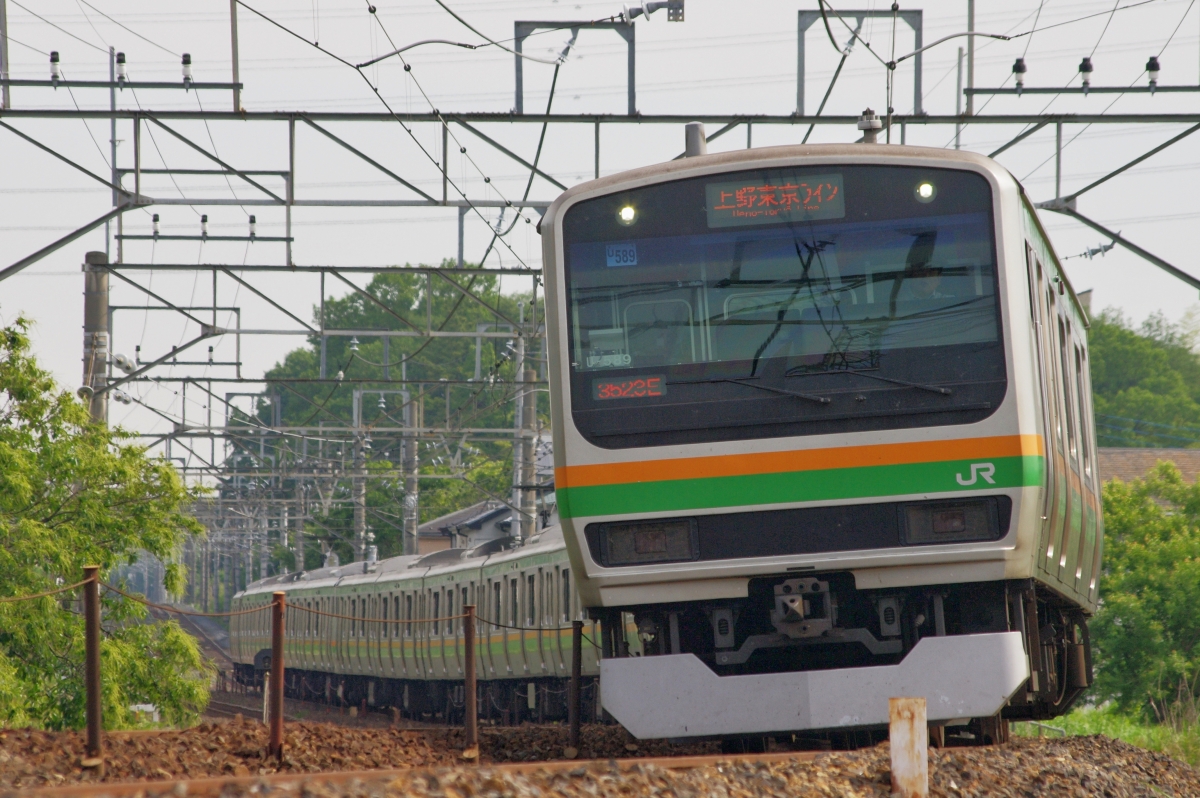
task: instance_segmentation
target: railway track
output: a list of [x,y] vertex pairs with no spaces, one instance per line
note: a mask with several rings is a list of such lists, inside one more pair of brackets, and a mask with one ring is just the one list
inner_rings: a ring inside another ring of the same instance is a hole
[[[51,798],[102,795],[111,798],[170,796],[196,798],[241,792],[257,784],[261,793],[272,787],[308,782],[334,786],[357,782],[385,784],[401,776],[411,776],[425,770],[444,770],[444,768],[428,769],[392,769],[305,773],[286,773],[269,775],[111,783],[79,784],[62,787],[32,789],[23,791],[24,795]],[[616,760],[565,760],[478,765],[480,769],[512,774],[540,772],[572,772],[600,767],[626,772],[647,765],[680,771],[709,767],[724,763],[777,763],[782,762],[809,763],[826,754],[822,752],[789,752],[759,754],[632,758]],[[466,762],[465,767],[477,767]]]
[[[226,718],[233,718],[239,715],[248,718],[257,718],[262,716],[262,707],[255,708],[239,704],[210,698],[208,706],[204,714],[211,717]],[[284,716],[285,721],[298,721],[303,719],[285,711]]]

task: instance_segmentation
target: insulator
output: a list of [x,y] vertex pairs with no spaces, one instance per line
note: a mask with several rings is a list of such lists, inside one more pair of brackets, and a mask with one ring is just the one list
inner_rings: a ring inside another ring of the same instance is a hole
[[193,81],[192,66],[192,62],[190,53],[184,53],[182,56],[182,73],[184,82],[189,83]]
[[208,229],[207,227],[208,221],[208,217],[206,214],[201,216],[201,236],[206,237],[208,233]]
[[1090,86],[1091,76],[1093,72],[1093,65],[1090,57],[1084,57],[1079,66],[1079,70],[1082,80],[1082,84],[1085,90]]
[[1024,87],[1024,79],[1027,72],[1027,67],[1024,58],[1017,58],[1014,63],[1012,70],[1018,91]]
[[61,79],[60,61],[59,52],[57,51],[51,51],[50,56],[51,80],[56,81]]
[[1157,56],[1151,56],[1146,65],[1146,69],[1149,79],[1149,83],[1152,88],[1156,86],[1158,81],[1160,69],[1159,61]]
[[126,62],[126,55],[122,52],[118,52],[116,55],[116,77],[119,82],[123,82],[127,79]]
[[160,219],[159,214],[155,213],[152,217],[152,232],[154,236],[158,236],[160,233]]
[[256,219],[255,215],[249,215],[249,235],[252,239],[256,237]]

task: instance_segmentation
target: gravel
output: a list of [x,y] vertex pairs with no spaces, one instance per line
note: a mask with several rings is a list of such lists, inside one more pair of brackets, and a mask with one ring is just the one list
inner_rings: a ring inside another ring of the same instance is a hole
[[[285,757],[281,763],[267,757],[268,727],[243,718],[227,722],[209,722],[181,731],[113,733],[105,736],[104,769],[84,767],[84,738],[80,733],[0,729],[0,788],[23,788],[100,781],[114,782],[318,772],[434,767],[458,764],[464,744],[461,729],[441,728],[426,730],[355,728],[325,723],[299,722],[285,724]],[[562,758],[567,744],[567,729],[558,725],[480,729],[480,762],[535,761]],[[580,759],[705,754],[718,750],[711,744],[672,745],[664,741],[636,742],[619,726],[585,726],[581,732]]]
[[[462,765],[454,736],[407,730],[348,729],[318,724],[290,724],[287,733],[288,749],[280,771],[297,773],[298,779],[270,784],[252,779],[223,787],[222,798],[261,798],[267,793],[282,798],[625,798],[636,795],[669,798],[730,798],[816,796],[890,796],[890,777],[887,744],[862,751],[822,755],[816,762],[724,763],[676,771],[651,763],[584,763],[570,770],[510,772],[488,767],[489,762],[559,756],[560,729],[541,727],[487,730],[481,735],[482,764]],[[931,796],[1146,796],[1200,797],[1200,772],[1169,757],[1100,736],[1055,739],[1018,738],[1003,746],[930,750]],[[187,731],[110,737],[108,744],[105,780],[155,779],[174,778],[273,772],[262,755],[266,731],[255,723],[206,724]],[[0,732],[0,789],[94,780],[94,770],[80,768],[80,735],[19,731]],[[704,753],[703,747],[631,742],[620,728],[586,728],[582,756],[658,756],[668,753]],[[322,768],[348,770],[371,768],[409,768],[404,775],[337,783],[304,773]],[[183,795],[176,787],[161,798]]]

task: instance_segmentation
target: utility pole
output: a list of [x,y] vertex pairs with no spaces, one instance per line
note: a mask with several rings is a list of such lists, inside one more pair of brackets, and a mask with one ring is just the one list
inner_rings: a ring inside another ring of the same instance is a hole
[[[957,56],[957,80],[956,103],[956,115],[961,117],[962,113],[963,83],[963,73],[964,51],[962,47],[959,46]],[[956,150],[960,149],[960,142],[962,127],[961,121],[955,124],[954,146]]]
[[[975,43],[974,35],[967,35],[967,85],[968,89],[974,89]],[[968,11],[967,26],[968,33],[973,33],[975,29],[975,0],[967,0]],[[971,116],[974,112],[974,94],[968,94],[966,101],[966,115]]]
[[[7,33],[7,25],[6,0],[0,0],[0,80],[9,78],[9,47]],[[4,85],[0,94],[0,109],[11,108],[10,86]]]
[[305,552],[304,527],[303,522],[308,512],[307,503],[307,498],[309,487],[306,483],[299,488],[299,504],[297,510],[297,517],[295,521],[294,546],[294,554],[296,562],[296,572],[305,572]]
[[85,278],[84,305],[83,381],[80,396],[89,403],[92,420],[107,425],[107,393],[101,393],[107,381],[109,332],[108,328],[109,308],[109,275],[106,266],[109,260],[104,252],[86,252],[83,268]]
[[[418,438],[417,431],[422,420],[418,411],[418,403],[411,398],[405,405],[403,417],[406,429],[402,443],[402,471],[404,475],[403,538],[402,552],[405,556],[418,554],[419,500],[418,457]],[[406,363],[402,367],[402,374],[406,377]]]
[[537,513],[536,504],[537,492],[532,487],[535,481],[535,445],[537,410],[537,400],[535,391],[536,373],[533,369],[525,369],[522,379],[523,385],[521,445],[520,496],[520,517],[521,539],[526,541],[537,532]]
[[[230,0],[230,14],[232,77],[232,81],[235,85],[240,82],[239,75],[239,55],[237,21],[237,0]],[[233,110],[236,114],[241,112],[240,91],[236,86],[233,90]]]
[[[515,365],[514,378],[516,391],[514,402],[513,479],[513,487],[511,499],[512,506],[518,510],[522,507],[523,494],[524,454],[523,436],[524,430],[524,414],[525,398],[523,382],[525,377],[525,358],[524,301],[519,306],[519,323],[515,340]],[[517,511],[514,515],[512,529],[518,538],[522,537],[525,530],[524,520]]]
[[[117,169],[116,105],[116,90],[114,86],[116,80],[115,71],[115,49],[109,46],[110,111],[114,113],[110,121],[110,182],[114,185],[120,185]],[[105,222],[105,254],[111,261],[110,241],[110,222]],[[112,192],[113,208],[117,207],[121,200],[115,187]],[[123,240],[118,240],[118,253],[117,262],[122,262]],[[118,235],[122,232],[124,226],[119,215],[117,219]]]
[[360,429],[356,434],[354,445],[354,472],[352,488],[353,516],[353,544],[355,561],[361,561],[365,562],[367,541],[365,501],[366,501],[366,481],[364,437]]

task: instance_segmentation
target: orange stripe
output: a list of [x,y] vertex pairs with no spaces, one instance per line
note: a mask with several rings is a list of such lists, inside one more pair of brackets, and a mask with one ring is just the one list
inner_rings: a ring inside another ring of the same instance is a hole
[[556,484],[560,489],[604,485],[833,469],[1043,454],[1042,437],[1037,435],[1011,435],[980,438],[845,447],[689,458],[640,461],[610,464],[570,466],[556,469]]

